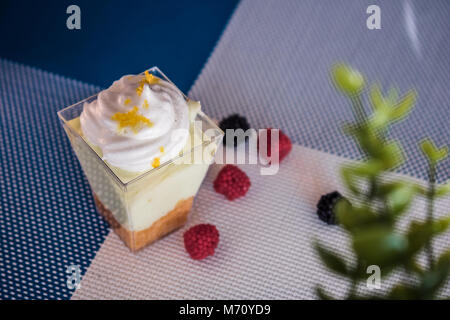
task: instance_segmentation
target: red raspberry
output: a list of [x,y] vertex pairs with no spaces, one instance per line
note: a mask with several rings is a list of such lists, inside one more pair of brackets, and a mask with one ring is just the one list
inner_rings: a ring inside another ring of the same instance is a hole
[[203,259],[209,256],[214,254],[216,248],[219,242],[219,233],[217,229],[214,225],[208,224],[200,224],[190,228],[184,234],[184,244],[187,252],[188,252],[192,259],[199,260]]
[[215,191],[221,194],[225,195],[228,200],[233,200],[240,197],[244,196],[247,192],[251,185],[249,177],[240,169],[234,165],[228,164],[223,167],[216,178],[214,182],[214,187]]
[[[278,148],[279,152],[279,162],[280,162],[289,154],[292,149],[292,143],[289,137],[286,135],[280,130],[278,130],[279,134]],[[270,160],[271,156],[271,132],[272,128],[268,128],[266,129],[267,139],[267,156]],[[258,151],[260,146],[259,139],[258,140]]]

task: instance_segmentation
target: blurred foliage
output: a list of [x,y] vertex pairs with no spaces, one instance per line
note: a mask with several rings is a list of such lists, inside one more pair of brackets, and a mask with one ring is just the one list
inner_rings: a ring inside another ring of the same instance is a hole
[[[366,81],[361,73],[344,64],[338,64],[333,67],[331,72],[336,88],[350,99],[355,117],[355,122],[343,124],[343,132],[352,137],[358,145],[364,157],[361,162],[343,167],[341,171],[342,178],[352,201],[343,198],[334,209],[340,224],[349,234],[355,259],[354,265],[350,265],[332,249],[324,247],[317,243],[316,248],[320,258],[327,268],[337,274],[348,279],[350,284],[346,299],[365,299],[369,298],[390,299],[435,299],[439,290],[446,281],[450,271],[450,250],[445,251],[438,258],[434,256],[432,244],[434,238],[447,231],[450,225],[450,217],[435,219],[433,215],[433,205],[436,198],[450,194],[450,183],[439,186],[436,182],[437,165],[449,155],[447,146],[438,148],[430,139],[425,139],[419,144],[428,164],[429,183],[426,187],[407,181],[385,181],[384,176],[404,162],[405,156],[400,143],[387,137],[390,127],[397,122],[405,119],[413,107],[416,99],[415,91],[410,91],[400,98],[397,90],[391,89],[385,96],[377,83],[369,89],[370,113],[364,108],[361,96],[364,90]],[[405,279],[418,279],[397,283],[386,295],[358,296],[356,290],[359,283],[365,282],[370,275],[366,272],[369,265],[376,265],[380,267],[382,278],[395,271],[405,272]],[[397,226],[398,218],[407,213],[412,201],[417,197],[425,197],[427,201],[427,212],[424,221],[411,221],[405,233],[399,232]],[[323,299],[332,299],[331,295],[318,286],[317,295]],[[421,266],[417,256],[423,252],[427,255],[427,266]]]

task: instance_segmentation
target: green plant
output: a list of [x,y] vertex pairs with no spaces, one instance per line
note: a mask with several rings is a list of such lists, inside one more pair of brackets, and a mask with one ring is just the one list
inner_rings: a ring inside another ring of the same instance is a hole
[[[361,95],[364,91],[365,83],[364,77],[357,71],[343,64],[333,66],[332,75],[336,87],[350,99],[356,120],[343,126],[344,132],[354,138],[363,155],[363,161],[342,167],[341,175],[351,200],[341,200],[334,209],[339,222],[349,235],[355,260],[351,266],[332,250],[316,243],[316,249],[323,263],[332,271],[348,279],[350,284],[346,299],[374,298],[389,299],[434,299],[440,287],[445,283],[450,271],[450,249],[436,258],[432,248],[433,239],[447,230],[450,224],[450,217],[438,219],[433,217],[433,209],[434,199],[450,194],[450,183],[440,186],[436,184],[436,175],[438,164],[448,156],[448,147],[437,148],[430,139],[426,139],[419,144],[429,166],[429,185],[425,187],[409,181],[394,181],[385,179],[387,173],[404,162],[404,153],[400,143],[388,137],[389,128],[395,123],[404,119],[411,110],[415,102],[416,92],[410,91],[399,100],[397,90],[391,89],[385,97],[378,85],[373,85],[369,91],[372,112],[369,116],[363,106]],[[372,265],[379,266],[382,278],[394,271],[404,272],[407,277],[416,281],[401,282],[395,285],[390,292],[382,296],[358,296],[356,289],[359,283],[368,279],[367,268]],[[414,198],[419,196],[426,197],[428,205],[425,221],[412,221],[405,232],[398,231],[397,224],[400,217],[405,214]],[[418,261],[418,255],[422,252],[426,253],[428,261],[426,266],[421,266]],[[318,286],[317,293],[320,298],[332,298]]]

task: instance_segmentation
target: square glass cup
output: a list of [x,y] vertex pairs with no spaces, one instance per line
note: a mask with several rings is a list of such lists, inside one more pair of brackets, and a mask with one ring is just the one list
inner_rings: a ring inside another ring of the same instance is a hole
[[[67,135],[74,151],[88,180],[98,210],[131,251],[136,251],[155,241],[185,224],[195,196],[219,147],[222,143],[223,131],[208,117],[201,110],[197,114],[195,120],[191,123],[190,136],[200,136],[202,139],[190,139],[190,147],[175,158],[160,164],[160,166],[141,173],[130,176],[125,179],[117,174],[117,170],[102,159],[98,149],[87,142],[81,132],[78,119],[83,110],[85,104],[97,99],[97,94],[59,111],[58,116]],[[153,67],[147,71],[155,76],[172,83],[157,67]],[[189,98],[183,94],[185,99],[189,104]]]

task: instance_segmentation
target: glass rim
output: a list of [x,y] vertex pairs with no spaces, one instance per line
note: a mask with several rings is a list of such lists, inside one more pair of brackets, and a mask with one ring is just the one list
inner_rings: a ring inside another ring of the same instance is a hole
[[[128,181],[124,181],[118,177],[116,173],[111,168],[99,155],[87,142],[81,135],[68,124],[68,119],[63,114],[64,112],[94,99],[103,90],[101,90],[95,94],[81,100],[62,109],[57,112],[58,117],[71,132],[82,140],[82,141],[94,155],[96,159],[102,163],[106,168],[108,172],[121,187],[126,189],[130,185],[134,184],[148,176],[186,156],[193,153],[195,151],[200,148],[204,148],[214,142],[220,141],[220,140],[224,135],[223,129],[222,131],[219,126],[201,110],[197,114],[196,118],[200,117],[202,121],[206,121],[213,129],[218,131],[217,135],[210,137],[210,141],[204,141],[200,144],[191,148],[186,152],[182,152],[177,156],[160,164],[158,167],[152,168],[140,174]],[[154,73],[158,73],[167,81],[175,86],[187,101],[191,100],[156,66],[153,66],[152,68],[145,70]],[[145,71],[138,74],[143,75]],[[204,133],[203,129],[201,133]]]

